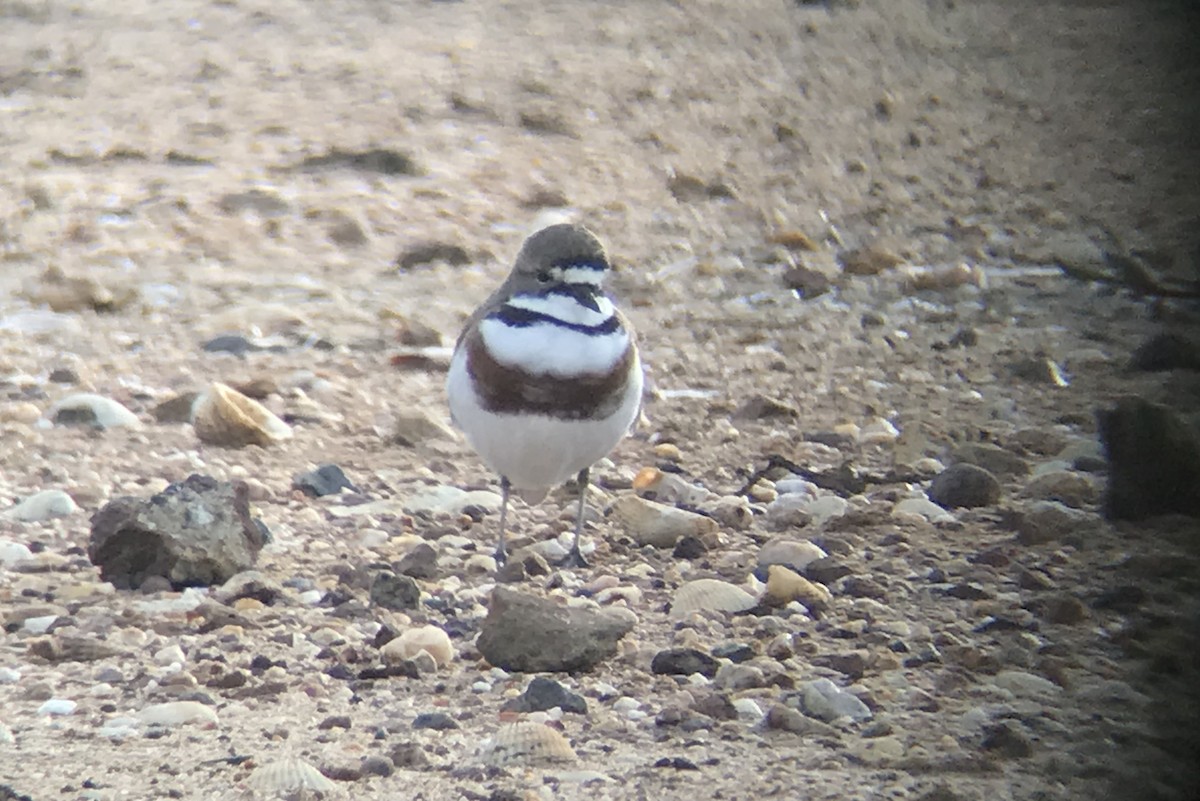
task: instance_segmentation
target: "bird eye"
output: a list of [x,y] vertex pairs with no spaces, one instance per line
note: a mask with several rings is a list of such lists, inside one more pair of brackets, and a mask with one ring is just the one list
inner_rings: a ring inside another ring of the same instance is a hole
[[553,279],[551,274],[549,270],[544,270],[536,273],[536,280],[540,283],[548,283]]

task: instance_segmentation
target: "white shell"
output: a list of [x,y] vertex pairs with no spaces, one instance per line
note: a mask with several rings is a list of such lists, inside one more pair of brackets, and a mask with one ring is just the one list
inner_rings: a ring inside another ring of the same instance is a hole
[[716,521],[708,517],[647,500],[634,495],[627,495],[618,499],[611,507],[612,515],[640,545],[649,545],[661,548],[673,547],[678,540],[689,535],[701,538],[715,534],[718,528]]
[[824,586],[811,581],[782,565],[773,564],[768,567],[768,578],[763,600],[769,606],[782,607],[793,601],[797,601],[810,609],[822,609],[832,602],[832,593]]
[[406,630],[380,648],[385,661],[393,662],[411,659],[423,651],[429,654],[439,667],[444,667],[454,659],[455,651],[448,634],[436,626],[428,625]]
[[698,579],[682,585],[676,592],[672,602],[671,617],[677,618],[684,617],[694,612],[714,611],[723,612],[739,612],[748,610],[757,605],[757,599],[749,593],[733,584],[715,579]]
[[332,793],[337,789],[337,785],[325,776],[314,766],[298,758],[286,758],[263,764],[254,771],[246,781],[248,787],[273,797],[277,797],[303,790],[310,790],[319,793]]
[[95,419],[95,424],[102,428],[125,427],[140,428],[142,424],[135,414],[115,400],[92,393],[78,393],[63,398],[53,405],[46,415],[51,421],[61,412],[67,410],[76,411],[84,409],[90,410]]
[[574,761],[577,757],[566,738],[557,730],[540,723],[530,722],[518,722],[500,730],[482,745],[481,758],[485,764],[496,767],[518,764],[533,764]]
[[210,707],[195,701],[179,701],[156,704],[146,707],[135,715],[143,725],[152,726],[171,727],[194,722],[203,724],[216,725],[218,721],[216,712]]
[[196,400],[192,413],[192,421],[195,432],[200,441],[219,446],[235,448],[251,445],[265,446],[292,437],[292,429],[279,418],[256,401],[219,382],[215,382]]

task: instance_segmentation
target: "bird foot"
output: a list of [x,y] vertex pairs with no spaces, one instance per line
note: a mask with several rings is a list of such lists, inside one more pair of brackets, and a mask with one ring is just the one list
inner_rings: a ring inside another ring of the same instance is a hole
[[558,563],[558,567],[571,568],[588,568],[590,565],[578,548],[573,548],[565,558]]

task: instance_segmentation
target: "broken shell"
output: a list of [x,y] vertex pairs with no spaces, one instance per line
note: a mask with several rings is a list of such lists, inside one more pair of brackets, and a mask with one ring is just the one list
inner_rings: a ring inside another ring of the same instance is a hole
[[747,498],[743,496],[722,496],[701,507],[703,511],[717,521],[722,527],[737,530],[743,530],[749,527],[753,519],[753,510]]
[[661,548],[672,548],[678,540],[685,536],[695,536],[703,540],[716,534],[718,527],[715,521],[710,518],[628,494],[617,500],[611,507],[612,516],[622,524],[632,538],[640,545],[649,545]]
[[723,612],[741,612],[752,608],[758,604],[755,597],[741,588],[729,583],[715,579],[698,579],[682,585],[676,592],[672,601],[671,616],[675,618],[684,617],[694,612],[714,611]]
[[796,570],[802,570],[810,563],[818,559],[828,556],[826,552],[808,540],[796,540],[784,538],[778,538],[770,541],[761,548],[758,554],[757,563],[758,567],[768,567],[772,565],[784,565]]
[[259,403],[239,393],[225,384],[214,382],[205,393],[198,397],[193,408],[192,421],[197,437],[202,441],[210,444],[236,448],[251,445],[265,446],[292,437],[292,431],[288,425]]
[[337,785],[325,776],[314,766],[302,760],[294,758],[285,758],[280,760],[261,765],[250,775],[246,782],[248,788],[276,797],[307,790],[317,793],[331,793],[337,789]]
[[633,482],[633,487],[638,495],[665,504],[682,504],[694,506],[716,496],[705,488],[691,483],[679,475],[652,468],[645,468],[638,473]]
[[485,764],[495,767],[501,767],[517,764],[536,764],[540,763],[574,761],[577,757],[566,738],[558,731],[540,723],[524,721],[504,727],[482,745],[481,758]]
[[142,424],[135,414],[115,400],[91,393],[78,393],[63,398],[53,405],[47,413],[47,418],[57,425],[66,425],[77,424],[90,425],[103,429],[118,427],[140,428]]
[[822,585],[812,582],[783,565],[775,564],[769,566],[767,584],[763,599],[768,606],[781,607],[795,600],[811,610],[820,610],[826,608],[832,601],[832,593]]
[[454,648],[448,635],[444,630],[432,625],[408,629],[384,645],[380,652],[386,661],[393,662],[410,660],[423,651],[429,654],[439,667],[444,667],[453,660],[455,653]]
[[136,713],[136,717],[143,725],[161,727],[172,727],[189,723],[199,723],[203,725],[216,725],[218,721],[216,712],[210,707],[196,701],[176,701],[151,705]]

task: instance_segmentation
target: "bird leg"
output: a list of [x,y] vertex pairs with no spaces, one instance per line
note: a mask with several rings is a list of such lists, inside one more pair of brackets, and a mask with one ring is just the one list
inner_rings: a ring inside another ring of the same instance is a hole
[[586,505],[586,497],[589,486],[589,468],[584,468],[578,475],[576,480],[579,486],[579,495],[576,524],[574,534],[573,544],[569,553],[560,565],[567,567],[574,567],[581,568],[588,567],[588,563],[581,554],[580,547],[580,538],[585,519]]
[[507,560],[506,539],[505,541],[507,509],[510,492],[510,481],[502,475],[500,483],[502,497],[499,521],[499,535],[498,544],[494,553],[494,557],[498,566],[503,566]]

